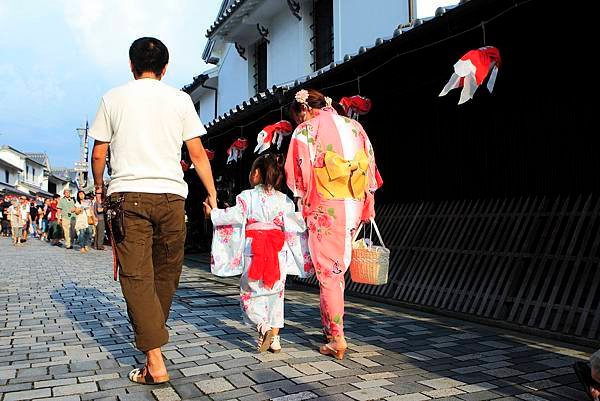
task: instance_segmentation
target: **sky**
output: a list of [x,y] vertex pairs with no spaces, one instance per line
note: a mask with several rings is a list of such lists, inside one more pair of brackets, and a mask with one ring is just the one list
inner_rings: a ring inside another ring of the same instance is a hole
[[[170,63],[164,82],[178,88],[192,82],[193,78],[209,68],[200,57],[206,43],[205,32],[214,20],[222,0],[38,0],[34,1],[12,0],[0,0],[0,144],[10,145],[24,152],[48,152],[52,167],[72,167],[79,158],[79,140],[76,129],[85,126],[86,119],[92,124],[102,94],[111,88],[122,84],[131,79],[128,62],[128,49],[132,41],[142,36],[154,36],[162,40],[170,50]],[[457,2],[456,0],[419,0],[417,4],[418,17],[433,15],[436,7]]]
[[193,78],[209,68],[200,57],[206,43],[205,33],[218,12],[222,0],[38,0],[34,1],[12,0],[0,0],[0,144],[10,145],[24,152],[48,152],[52,167],[71,167],[79,158],[79,139],[76,128],[85,126],[86,119],[92,124],[101,96],[109,89],[132,79],[128,63],[128,50],[132,41],[143,36],[153,36],[162,40],[170,50],[170,63],[164,82],[178,88],[192,82]]

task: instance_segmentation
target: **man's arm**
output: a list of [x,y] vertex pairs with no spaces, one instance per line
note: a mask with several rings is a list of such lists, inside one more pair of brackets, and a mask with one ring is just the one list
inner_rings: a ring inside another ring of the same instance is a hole
[[104,198],[104,185],[103,180],[104,172],[106,165],[106,157],[109,145],[109,142],[104,142],[95,140],[92,153],[92,170],[94,181],[96,200],[101,203]]
[[208,193],[207,201],[211,208],[216,208],[217,206],[216,191],[212,174],[211,166],[201,141],[199,137],[196,137],[189,140],[185,141],[191,160],[198,176],[202,182]]

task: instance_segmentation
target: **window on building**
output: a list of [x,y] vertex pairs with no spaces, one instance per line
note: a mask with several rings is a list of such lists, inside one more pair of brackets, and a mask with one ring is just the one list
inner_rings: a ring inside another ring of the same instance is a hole
[[29,174],[29,166],[26,166],[26,171],[25,180],[28,180]]
[[35,182],[35,168],[32,168],[32,182]]
[[4,173],[5,178],[4,182],[8,184],[11,182],[9,182],[10,178],[9,171],[7,170],[4,171],[5,175]]
[[333,51],[334,47],[333,43],[333,0],[315,0],[313,3],[313,36],[311,39],[313,46],[312,55],[313,53],[313,61],[312,66],[315,71],[326,66],[332,62],[334,55]]
[[267,42],[264,40],[262,40],[257,43],[255,47],[254,68],[255,72],[254,76],[255,82],[254,88],[256,93],[262,92],[266,90],[267,86]]
[[57,192],[57,187],[56,183],[49,182],[48,185],[48,192],[53,193],[51,194],[56,194]]

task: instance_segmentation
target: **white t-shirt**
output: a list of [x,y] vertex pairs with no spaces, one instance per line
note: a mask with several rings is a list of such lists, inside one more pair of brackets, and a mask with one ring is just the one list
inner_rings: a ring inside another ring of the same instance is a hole
[[139,79],[113,89],[103,96],[94,122],[89,132],[90,137],[103,142],[110,142],[110,160],[112,171],[108,194],[119,192],[170,193],[186,197],[188,192],[187,185],[183,179],[183,173],[180,163],[182,142],[203,135],[207,132],[200,120],[189,95],[154,79]]

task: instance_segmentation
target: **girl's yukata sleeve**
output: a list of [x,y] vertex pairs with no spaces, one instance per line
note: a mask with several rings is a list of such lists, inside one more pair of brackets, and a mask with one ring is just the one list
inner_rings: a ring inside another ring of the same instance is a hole
[[244,260],[243,254],[245,245],[245,228],[247,216],[247,207],[249,199],[246,199],[246,194],[243,192],[237,197],[235,206],[225,209],[213,209],[211,213],[211,218],[214,228],[211,253],[211,271],[214,275],[225,277],[239,275],[242,273]]
[[361,220],[363,221],[367,221],[371,218],[375,218],[374,199],[374,192],[383,185],[383,181],[378,170],[376,163],[374,151],[371,143],[362,125],[354,120],[352,120],[359,132],[361,137],[364,139],[364,149],[369,161],[369,165],[367,173],[368,187],[365,196],[365,200]]
[[284,207],[284,224],[283,228],[285,237],[285,241],[282,251],[285,251],[285,260],[284,262],[286,274],[305,278],[310,276],[314,273],[314,269],[310,255],[307,241],[308,235],[305,220],[301,213],[295,211],[295,207],[292,201],[286,197],[286,203]]

